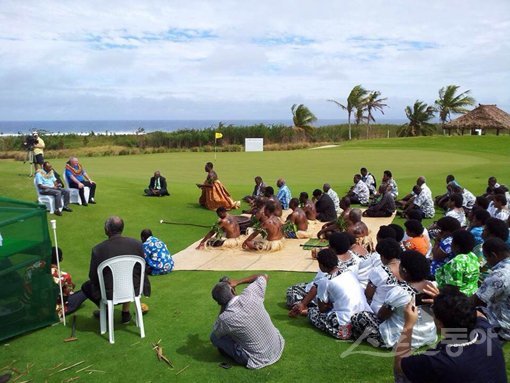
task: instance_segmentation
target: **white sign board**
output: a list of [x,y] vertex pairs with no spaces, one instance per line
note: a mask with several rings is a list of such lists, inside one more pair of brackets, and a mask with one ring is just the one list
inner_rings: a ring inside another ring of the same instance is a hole
[[263,151],[263,138],[245,138],[245,150],[246,152]]

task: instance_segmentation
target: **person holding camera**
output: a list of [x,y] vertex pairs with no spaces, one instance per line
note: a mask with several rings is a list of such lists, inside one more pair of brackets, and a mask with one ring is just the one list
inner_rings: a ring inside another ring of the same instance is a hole
[[395,348],[394,368],[395,382],[401,383],[408,382],[446,382],[450,383],[459,382],[507,382],[505,362],[501,343],[486,317],[477,310],[471,299],[459,291],[457,287],[445,286],[441,291],[431,285],[428,294],[434,297],[428,300],[431,306],[438,332],[443,336],[441,340],[434,348],[412,356],[412,339],[415,325],[419,320],[419,310],[413,301],[409,302],[404,309],[404,324],[400,338]]
[[34,139],[33,151],[34,155],[34,163],[35,169],[36,171],[42,168],[43,167],[44,159],[44,152],[45,144],[43,140],[38,136],[38,132],[34,131],[32,135]]
[[[224,277],[212,288],[212,297],[221,307],[220,313],[214,325],[210,338],[211,342],[223,354],[231,358],[237,363],[252,369],[259,369],[277,362],[282,354],[285,342],[279,331],[273,324],[269,315],[264,306],[264,300],[267,284],[268,275],[253,275],[246,278],[235,280]],[[235,288],[242,284],[248,284],[241,294],[237,295]]]

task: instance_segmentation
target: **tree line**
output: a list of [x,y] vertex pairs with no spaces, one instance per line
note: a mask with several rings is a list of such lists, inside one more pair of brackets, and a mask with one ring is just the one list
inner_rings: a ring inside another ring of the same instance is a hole
[[[439,97],[435,100],[434,105],[429,105],[423,101],[417,99],[414,104],[405,108],[405,114],[409,121],[398,129],[398,136],[416,136],[433,134],[436,130],[435,125],[430,122],[437,114],[443,127],[450,120],[452,114],[463,114],[469,111],[468,107],[473,106],[475,102],[474,98],[469,95],[470,90],[458,93],[460,87],[456,85],[448,85],[439,90]],[[369,90],[360,85],[355,85],[347,97],[346,104],[333,99],[327,100],[347,112],[348,124],[348,139],[352,140],[352,118],[358,128],[364,121],[367,129],[367,138],[370,131],[370,123],[375,121],[374,113],[379,112],[384,114],[384,110],[388,105],[384,102],[388,99],[381,97],[381,91]],[[291,108],[293,118],[294,128],[305,131],[309,136],[314,129],[312,125],[318,118],[303,104],[294,104]]]

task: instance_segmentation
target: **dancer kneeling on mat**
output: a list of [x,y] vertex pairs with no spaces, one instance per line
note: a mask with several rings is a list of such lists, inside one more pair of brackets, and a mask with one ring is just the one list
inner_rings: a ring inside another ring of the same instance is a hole
[[283,231],[286,238],[300,239],[311,238],[311,233],[307,231],[309,227],[307,217],[304,211],[299,206],[299,200],[296,198],[291,198],[289,205],[290,209],[292,209],[292,213],[288,216],[286,222],[283,227]]
[[201,250],[205,248],[205,246],[229,248],[237,247],[242,244],[240,229],[237,219],[229,214],[228,213],[225,207],[219,207],[216,211],[219,218],[217,222],[207,234],[196,248],[197,250]]
[[[266,219],[262,221],[260,227],[255,230],[244,242],[242,246],[245,250],[266,251],[272,252],[281,250],[283,247],[283,240],[282,223],[280,219],[276,216],[274,214],[276,207],[274,203],[271,201],[265,204],[265,213]],[[263,238],[257,239],[256,238],[260,233]]]

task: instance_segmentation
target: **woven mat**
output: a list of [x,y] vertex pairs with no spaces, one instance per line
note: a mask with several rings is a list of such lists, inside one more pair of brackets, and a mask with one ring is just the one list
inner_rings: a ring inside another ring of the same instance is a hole
[[[256,252],[247,251],[242,249],[230,249],[212,248],[204,250],[195,250],[201,240],[199,240],[180,252],[173,255],[175,266],[174,270],[201,270],[224,271],[249,270],[295,271],[306,272],[316,272],[318,268],[316,260],[311,258],[311,250],[304,250],[303,246],[310,240],[306,239],[285,239],[285,246],[283,250],[274,253]],[[365,222],[370,230],[370,234],[375,244],[375,236],[378,231],[380,226],[390,224],[394,217],[385,218],[363,218],[363,222]],[[311,225],[310,230],[313,234],[312,239],[316,238],[316,234],[320,230],[322,223],[318,222]],[[284,212],[284,216],[289,214],[291,210]]]

